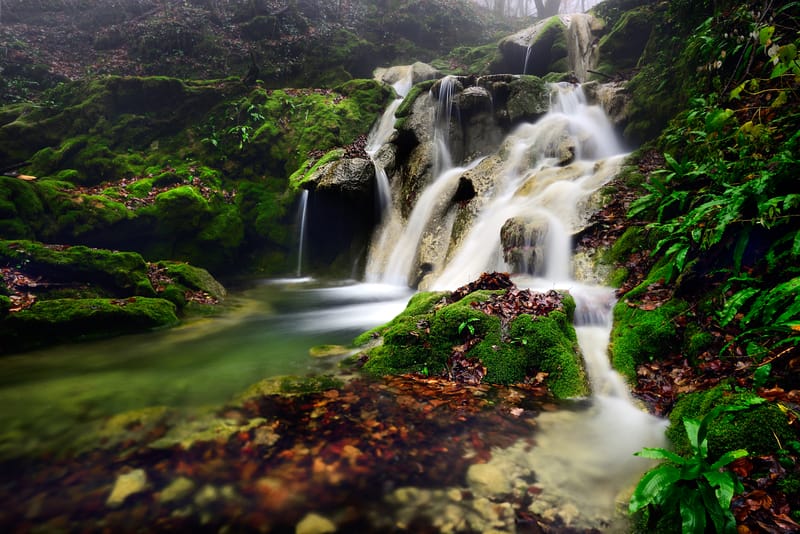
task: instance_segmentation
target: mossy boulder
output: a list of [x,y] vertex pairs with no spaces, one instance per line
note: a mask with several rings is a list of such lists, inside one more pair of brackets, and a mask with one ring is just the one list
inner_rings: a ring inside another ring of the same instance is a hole
[[790,441],[799,439],[796,432],[790,427],[787,416],[776,404],[767,402],[751,405],[751,400],[761,400],[751,392],[736,392],[729,386],[722,384],[706,391],[692,393],[682,396],[669,416],[671,424],[667,431],[667,436],[673,443],[678,453],[687,454],[691,450],[683,423],[686,418],[700,419],[717,406],[747,406],[745,409],[722,413],[708,425],[708,450],[710,459],[714,461],[726,452],[737,449],[745,449],[752,455],[763,455],[773,453]]
[[632,69],[636,66],[648,42],[654,23],[651,9],[646,7],[626,11],[614,25],[609,33],[603,36],[599,42],[601,62],[599,67],[599,71],[609,75]]
[[639,364],[664,358],[681,347],[682,335],[675,320],[690,309],[686,302],[676,299],[667,302],[653,309],[644,309],[635,303],[622,299],[614,307],[614,326],[612,330],[610,348],[613,367],[630,380],[634,380],[636,376],[636,368]]
[[456,358],[479,363],[485,367],[484,382],[507,384],[521,382],[540,372],[547,374],[546,382],[555,396],[564,398],[585,395],[588,391],[588,384],[577,345],[575,332],[569,318],[575,302],[565,294],[562,306],[537,316],[523,314],[511,319],[484,312],[484,304],[495,298],[504,298],[506,291],[483,289],[474,291],[455,301],[450,301],[453,294],[446,292],[424,292],[413,295],[405,311],[388,323],[361,335],[353,343],[362,347],[367,359],[362,369],[370,374],[378,375],[420,372],[430,374],[450,375]]
[[501,55],[500,59],[493,62],[490,68],[492,73],[528,74],[539,76],[544,76],[551,72],[566,72],[568,67],[567,27],[561,17],[554,16],[538,22],[534,25],[501,40],[498,46]]
[[29,308],[6,316],[0,323],[1,352],[9,352],[29,349],[43,344],[111,336],[173,325],[178,322],[175,305],[163,299],[139,297],[131,297],[127,299],[59,299],[38,301]]
[[508,84],[509,91],[507,105],[508,120],[514,125],[522,121],[533,121],[547,112],[550,106],[550,91],[546,84],[541,78],[534,76],[522,76]]
[[167,275],[176,283],[188,289],[203,291],[217,299],[223,299],[226,295],[226,290],[207,270],[181,262],[169,261],[158,261],[157,267],[165,270]]
[[51,246],[31,241],[18,240],[14,241],[0,241],[0,264],[17,266],[31,276],[40,276],[52,282],[89,283],[103,287],[110,296],[124,297],[131,296],[155,296],[155,292],[147,276],[147,265],[141,255],[131,252],[120,252],[90,248],[85,246]]

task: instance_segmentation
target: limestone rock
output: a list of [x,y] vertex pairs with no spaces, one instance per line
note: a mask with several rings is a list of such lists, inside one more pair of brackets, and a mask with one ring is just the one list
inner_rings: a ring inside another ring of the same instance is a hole
[[146,473],[143,469],[135,469],[135,470],[119,475],[106,502],[107,506],[113,508],[120,506],[130,496],[144,491],[148,486],[148,481]]
[[612,82],[608,83],[588,82],[582,86],[590,103],[596,104],[603,108],[606,113],[613,124],[622,127],[626,125],[629,118],[632,96],[625,86],[625,82]]
[[501,40],[498,46],[502,57],[500,61],[492,65],[491,70],[496,73],[502,72],[543,76],[551,72],[564,72],[568,71],[567,58],[567,24],[561,16],[555,16],[540,21],[535,24]]
[[318,191],[335,192],[363,195],[371,195],[374,182],[374,167],[368,159],[358,158],[345,158],[330,163],[323,166],[309,178],[310,187]]
[[189,496],[194,491],[196,484],[191,479],[184,477],[179,477],[171,482],[170,484],[161,491],[159,500],[164,503],[179,501]]
[[512,488],[507,475],[495,465],[489,464],[474,464],[469,469],[467,473],[467,481],[471,488],[478,494],[482,495],[495,496],[503,495],[510,492]]
[[406,78],[410,74],[412,84],[416,84],[424,81],[436,79],[440,77],[441,73],[436,69],[430,65],[422,62],[416,62],[410,65],[396,66],[385,68],[379,68],[375,70],[373,74],[376,79],[385,83],[392,85]]

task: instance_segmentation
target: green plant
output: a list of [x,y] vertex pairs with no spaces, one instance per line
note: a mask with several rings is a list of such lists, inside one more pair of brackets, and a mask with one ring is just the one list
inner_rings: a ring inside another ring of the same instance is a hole
[[468,331],[470,335],[475,335],[475,328],[472,323],[478,322],[479,318],[475,317],[471,317],[459,323],[458,330],[458,334],[461,335],[465,329]]
[[745,449],[730,450],[713,463],[708,460],[708,441],[707,436],[709,424],[724,412],[747,409],[750,405],[764,402],[759,398],[753,398],[744,405],[720,406],[710,411],[700,420],[689,418],[682,420],[693,452],[686,458],[662,448],[646,448],[636,453],[640,457],[666,461],[645,474],[639,482],[629,502],[629,513],[636,513],[645,508],[680,519],[682,533],[705,533],[710,520],[715,531],[721,533],[736,533],[736,523],[730,507],[733,496],[744,489],[734,473],[721,469],[735,460],[748,455]]

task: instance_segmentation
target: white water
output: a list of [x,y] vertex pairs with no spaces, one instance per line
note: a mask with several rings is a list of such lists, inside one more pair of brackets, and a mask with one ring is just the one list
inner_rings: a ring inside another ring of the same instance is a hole
[[395,113],[409,92],[412,85],[413,70],[408,66],[404,77],[392,85],[398,97],[389,105],[378,122],[369,134],[365,150],[372,162],[375,169],[379,213],[385,213],[392,205],[391,189],[385,168],[376,158],[378,151],[390,138],[393,132],[396,119]]
[[304,189],[301,194],[299,214],[300,222],[297,265],[296,270],[296,275],[299,279],[302,275],[302,267],[305,238],[305,229],[306,225],[309,191]]

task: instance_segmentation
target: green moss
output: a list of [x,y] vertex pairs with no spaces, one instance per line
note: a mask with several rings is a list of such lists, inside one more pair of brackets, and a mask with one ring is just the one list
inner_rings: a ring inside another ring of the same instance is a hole
[[36,231],[42,223],[46,223],[44,204],[37,192],[37,186],[28,182],[14,178],[0,176],[0,235],[7,239],[29,239],[35,237]]
[[[746,410],[724,413],[709,424],[708,431],[709,457],[714,461],[727,451],[744,448],[752,455],[761,455],[773,453],[780,449],[780,445],[797,439],[797,435],[789,426],[787,417],[777,404],[764,403],[748,407]],[[681,397],[670,415],[671,424],[666,433],[680,454],[691,452],[682,420],[686,418],[700,419],[716,406],[745,405],[748,398],[756,398],[754,394],[749,392],[737,393],[724,384],[706,391],[691,393]]]
[[296,190],[300,188],[319,168],[331,162],[336,161],[345,156],[345,149],[337,148],[327,152],[312,165],[312,160],[308,160],[295,171],[289,178],[289,187]]
[[132,295],[153,296],[156,295],[147,276],[147,266],[140,254],[129,252],[117,252],[80,246],[74,246],[63,249],[50,247],[32,241],[0,241],[0,262],[15,263],[24,266],[25,271],[34,275],[40,275],[51,281],[84,282],[96,284],[104,287],[115,296],[128,296]]
[[146,198],[149,193],[152,189],[154,185],[154,178],[144,178],[135,181],[131,183],[126,186],[127,191],[133,196],[137,198]]
[[431,89],[436,82],[436,80],[429,80],[416,84],[412,87],[395,113],[396,118],[399,119],[407,117],[411,112],[414,103],[421,94],[426,93]]
[[534,76],[521,76],[509,84],[509,94],[507,106],[509,119],[513,122],[517,122],[523,120],[534,120],[548,111],[550,106],[550,91],[546,84],[541,78]]
[[454,347],[461,345],[470,338],[480,338],[479,342],[466,353],[467,359],[479,359],[487,369],[486,382],[507,384],[521,382],[531,373],[544,371],[549,374],[548,385],[556,396],[571,397],[587,394],[588,389],[574,331],[567,313],[574,313],[574,299],[565,298],[566,312],[556,311],[545,317],[532,318],[526,315],[513,321],[506,337],[499,317],[487,315],[473,307],[473,303],[482,302],[503,291],[482,290],[471,293],[455,303],[440,306],[444,293],[420,293],[412,297],[405,311],[389,323],[358,337],[355,344],[366,344],[372,337],[383,335],[383,344],[366,350],[369,358],[364,367],[365,372],[378,375],[428,371],[435,374],[443,371]]
[[9,311],[12,306],[12,302],[9,297],[3,294],[0,294],[0,318],[4,317]]
[[463,46],[453,49],[446,57],[432,61],[430,64],[435,68],[444,74],[459,75],[477,74],[478,75],[488,74],[491,63],[499,60],[499,51],[496,43],[492,42],[487,44],[473,47],[467,46]]
[[613,367],[630,380],[635,379],[637,366],[642,363],[660,359],[679,349],[682,342],[674,319],[688,310],[688,304],[680,300],[672,300],[653,310],[644,310],[629,304],[622,299],[614,308],[614,325],[611,336],[611,355]]
[[[136,297],[124,300],[100,299],[62,299],[38,301],[29,308],[6,316],[0,323],[0,333],[3,339],[2,350],[7,352],[27,349],[45,344],[89,338],[106,337],[173,325],[178,322],[174,304],[163,299]],[[41,332],[47,332],[47,336],[43,336]]]
[[221,299],[225,297],[226,291],[222,285],[205,269],[193,266],[186,263],[170,261],[159,261],[157,266],[166,270],[166,274],[175,281],[189,289],[205,291],[217,299]]
[[649,38],[653,25],[652,9],[646,7],[626,11],[614,25],[609,33],[603,36],[600,40],[599,45],[601,56],[611,62],[615,70],[622,70],[634,68],[637,64],[640,56]]
[[548,373],[546,383],[556,397],[563,398],[582,396],[588,394],[588,383],[580,354],[577,348],[576,334],[567,318],[566,314],[560,311],[553,311],[548,316],[534,317],[522,315],[512,322],[509,329],[510,338],[520,345],[521,350],[526,354],[528,361],[528,371],[536,370]]

